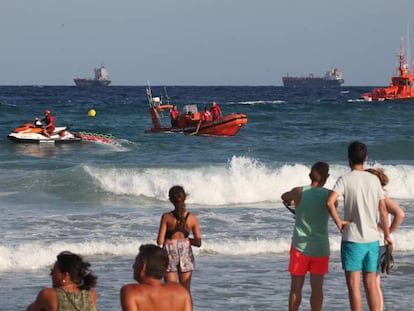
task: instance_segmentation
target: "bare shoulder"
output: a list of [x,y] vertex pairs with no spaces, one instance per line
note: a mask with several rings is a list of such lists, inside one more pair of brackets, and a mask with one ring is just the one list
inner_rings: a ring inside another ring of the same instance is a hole
[[31,311],[44,310],[57,310],[57,294],[55,289],[53,288],[43,288],[38,294],[34,303],[31,304],[27,309],[27,310]]
[[129,284],[123,285],[121,288],[121,294],[123,293],[125,294],[131,292],[140,292],[141,286],[140,284],[136,283],[131,283]]
[[53,288],[43,288],[39,293],[39,297],[44,297],[49,299],[52,298],[57,297],[57,294],[55,289]]
[[190,213],[188,221],[189,222],[191,226],[196,225],[199,223],[198,220],[198,219],[197,215],[196,215],[192,213]]
[[191,212],[190,211],[189,218],[196,220],[198,220],[197,215]]
[[167,213],[163,213],[161,219],[163,221],[165,221],[172,217],[172,216],[170,212],[165,212]]

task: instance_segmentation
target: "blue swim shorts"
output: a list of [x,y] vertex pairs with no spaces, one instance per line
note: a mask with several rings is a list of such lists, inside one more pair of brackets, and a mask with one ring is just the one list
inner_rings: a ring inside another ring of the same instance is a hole
[[341,246],[341,254],[342,266],[345,271],[354,272],[360,271],[367,272],[375,272],[378,270],[379,258],[379,241],[377,241],[366,243],[356,243],[352,242],[342,241]]

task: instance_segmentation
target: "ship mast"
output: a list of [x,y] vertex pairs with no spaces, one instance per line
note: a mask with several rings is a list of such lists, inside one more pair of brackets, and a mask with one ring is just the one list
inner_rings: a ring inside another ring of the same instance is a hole
[[400,77],[402,77],[408,74],[407,69],[407,65],[405,61],[404,52],[404,47],[403,49],[404,44],[403,42],[403,38],[401,38],[400,48],[399,55],[399,67]]
[[409,25],[409,20],[407,23],[407,54],[406,52],[407,60],[408,68],[407,68],[409,73],[413,72],[412,63],[410,52],[410,42]]

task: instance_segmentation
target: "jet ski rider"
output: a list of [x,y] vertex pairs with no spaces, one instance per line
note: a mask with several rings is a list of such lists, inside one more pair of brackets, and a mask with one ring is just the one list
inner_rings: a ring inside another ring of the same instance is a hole
[[37,118],[35,119],[36,123],[37,126],[39,120],[40,121],[45,125],[41,125],[43,129],[42,134],[49,138],[50,138],[50,134],[55,130],[55,124],[54,117],[51,115],[51,111],[47,109],[44,112],[45,117],[42,119]]

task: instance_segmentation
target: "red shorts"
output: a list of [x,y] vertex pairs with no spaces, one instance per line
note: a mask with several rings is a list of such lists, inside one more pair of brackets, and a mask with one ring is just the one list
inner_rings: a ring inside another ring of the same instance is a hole
[[317,257],[313,257],[304,255],[297,250],[291,245],[290,254],[290,259],[288,271],[293,275],[300,276],[305,276],[308,271],[312,274],[316,274],[323,275],[329,273],[329,256]]

